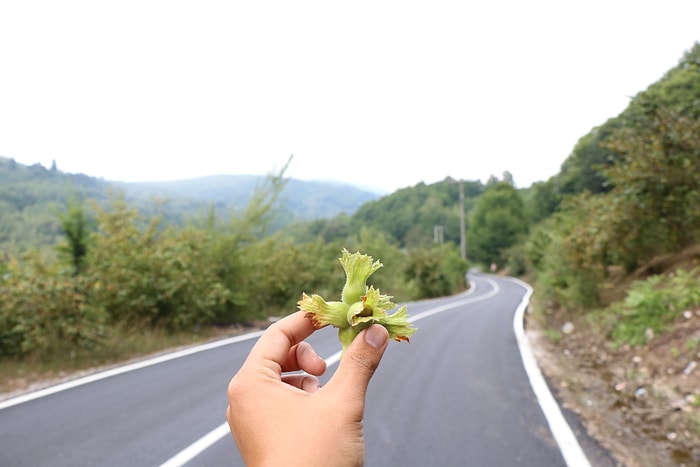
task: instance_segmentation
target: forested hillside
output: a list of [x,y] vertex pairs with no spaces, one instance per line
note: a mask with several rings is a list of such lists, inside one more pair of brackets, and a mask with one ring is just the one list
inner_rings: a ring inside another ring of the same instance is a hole
[[[256,175],[214,175],[192,179],[163,182],[150,182],[122,183],[118,184],[134,195],[139,194],[142,198],[185,199],[194,200],[205,203],[212,203],[215,208],[223,214],[236,210],[244,209],[255,192],[255,188],[263,183],[263,177]],[[366,191],[346,184],[331,182],[308,181],[288,179],[280,195],[280,211],[278,224],[283,225],[292,220],[307,220],[332,217],[340,213],[353,214],[362,204],[380,197],[378,193]]]
[[[27,166],[0,156],[0,252],[20,252],[30,248],[42,248],[55,245],[61,236],[57,211],[64,210],[70,200],[106,206],[111,196],[120,194],[145,217],[161,216],[166,224],[180,226],[203,219],[213,213],[220,218],[226,218],[236,211],[245,209],[258,186],[264,184],[265,176],[245,175],[223,175],[168,182],[129,183],[108,181],[81,174],[73,174],[60,171],[55,164],[49,169],[37,164]],[[279,198],[273,229],[278,229],[292,221],[331,217],[341,213],[352,214],[365,202],[378,198],[378,194],[335,183],[289,180]]]
[[[527,243],[529,264],[539,275],[540,281],[562,303],[571,308],[596,306],[601,300],[600,286],[612,267],[621,267],[627,274],[655,256],[676,252],[700,241],[700,150],[700,46],[696,45],[663,78],[633,98],[625,111],[583,136],[563,165],[559,175],[530,188],[531,205],[540,209],[532,217],[539,220]],[[551,264],[551,258],[557,258],[556,264]]]
[[524,243],[518,249],[530,281],[535,287],[536,313],[530,322],[540,322],[547,342],[547,369],[553,385],[571,408],[579,412],[601,443],[615,453],[621,465],[700,465],[700,375],[697,368],[700,357],[700,140],[700,45],[696,43],[664,77],[633,98],[625,111],[583,135],[557,176],[531,187],[526,196],[534,222]]
[[[307,240],[319,237],[326,241],[337,240],[359,232],[364,226],[369,226],[382,232],[403,248],[414,248],[429,245],[435,242],[435,231],[436,227],[442,231],[441,241],[458,245],[460,241],[460,182],[447,177],[444,181],[428,185],[422,183],[395,192],[364,204],[351,216],[343,215],[328,219],[319,219],[312,222],[297,223],[288,227],[285,233],[297,240]],[[463,181],[463,186],[465,215],[467,219],[477,200],[484,191],[485,185],[479,181]]]

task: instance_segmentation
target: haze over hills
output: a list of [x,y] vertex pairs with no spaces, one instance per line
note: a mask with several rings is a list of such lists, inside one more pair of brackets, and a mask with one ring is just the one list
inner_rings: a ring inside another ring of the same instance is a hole
[[[262,185],[267,176],[260,175],[213,175],[189,179],[169,181],[133,182],[114,182],[118,186],[123,187],[131,193],[149,197],[155,196],[170,199],[180,198],[213,203],[216,208],[239,209],[246,206],[256,188]],[[341,213],[352,214],[364,203],[379,198],[380,194],[337,182],[323,181],[306,181],[295,179],[287,179],[280,201],[284,209],[288,211],[294,219],[310,220],[320,218],[329,218]]]
[[[67,199],[71,196],[81,200],[92,200],[104,206],[112,192],[122,193],[128,202],[146,216],[159,212],[170,222],[181,224],[189,219],[200,217],[213,207],[218,217],[227,218],[233,211],[245,208],[256,188],[263,184],[267,175],[218,175],[165,182],[130,182],[110,181],[85,175],[62,172],[55,165],[48,169],[40,164],[24,165],[0,155],[0,248],[4,249],[7,244],[19,247],[53,244],[59,235],[58,220],[53,210],[66,205]],[[352,214],[364,203],[382,197],[377,193],[337,182],[288,180],[280,196],[281,218],[286,221],[331,218],[341,213]]]

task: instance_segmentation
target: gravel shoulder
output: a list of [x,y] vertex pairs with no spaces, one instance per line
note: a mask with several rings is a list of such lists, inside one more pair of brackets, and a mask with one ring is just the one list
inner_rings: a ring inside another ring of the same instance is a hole
[[[625,347],[615,349],[599,334],[583,323],[565,322],[554,315],[537,319],[530,314],[527,319],[526,331],[542,371],[564,407],[578,414],[588,434],[609,452],[620,467],[692,466],[700,465],[700,321],[700,310],[693,310],[678,321],[664,334],[653,337],[647,345],[635,348]],[[548,339],[546,329],[567,330],[558,341]]]

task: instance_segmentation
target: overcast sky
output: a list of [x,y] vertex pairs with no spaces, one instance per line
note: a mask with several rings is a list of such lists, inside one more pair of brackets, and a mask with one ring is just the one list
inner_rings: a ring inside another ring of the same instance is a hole
[[0,154],[26,164],[41,163],[48,168],[54,159],[60,170],[124,181],[169,180],[216,174],[265,174],[279,170],[293,153],[287,176],[304,179],[332,179],[393,190],[421,182],[434,183],[447,177],[480,181],[509,170],[520,188],[555,175],[581,136],[623,111],[632,97],[663,76],[700,37],[700,0],[472,1],[203,1],[60,1],[0,0]]

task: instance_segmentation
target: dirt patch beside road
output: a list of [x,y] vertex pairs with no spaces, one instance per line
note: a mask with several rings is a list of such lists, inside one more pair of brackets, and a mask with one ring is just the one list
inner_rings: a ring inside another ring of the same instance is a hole
[[[543,373],[565,406],[579,415],[589,434],[611,453],[621,467],[700,466],[700,352],[700,310],[692,310],[673,324],[667,332],[654,337],[643,347],[615,349],[600,333],[584,322],[568,322],[553,313],[548,315],[537,313],[527,315],[526,331]],[[558,330],[559,339],[549,339],[549,330]]]

